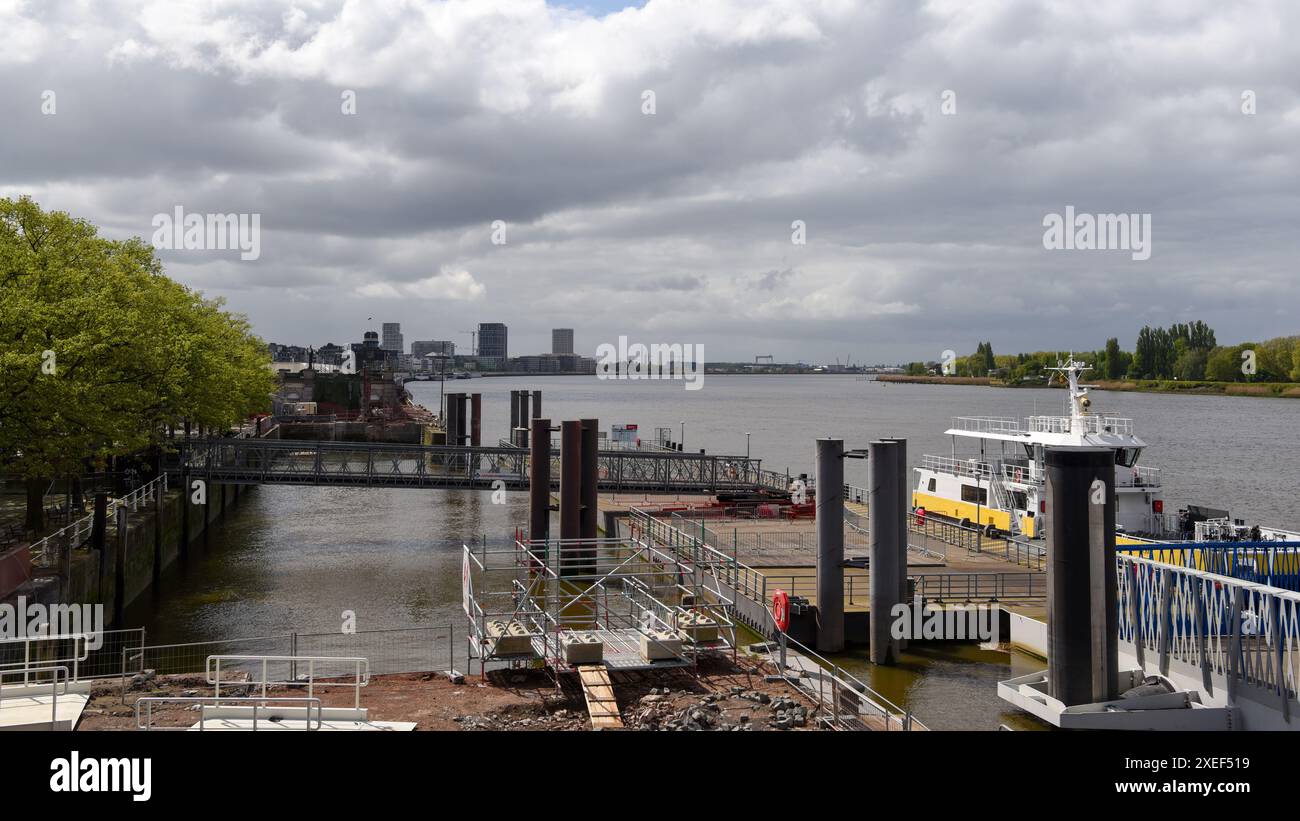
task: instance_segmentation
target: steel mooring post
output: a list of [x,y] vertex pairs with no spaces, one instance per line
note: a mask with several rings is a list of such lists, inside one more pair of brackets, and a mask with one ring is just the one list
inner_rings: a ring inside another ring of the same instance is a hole
[[823,438],[816,441],[816,469],[817,491],[815,499],[817,549],[816,562],[816,585],[818,624],[816,645],[819,652],[838,652],[844,649],[844,625],[843,562],[844,558],[843,453],[843,439]]
[[1051,515],[1048,528],[1048,694],[1068,706],[1111,700],[1118,696],[1118,619],[1116,603],[1115,511],[1114,500],[1114,452],[1111,448],[1059,449],[1048,447],[1045,454],[1047,503]]
[[[468,438],[468,428],[469,422],[467,410],[469,396],[465,393],[456,393],[456,400],[457,407],[456,420],[456,445],[460,447],[465,446]],[[468,455],[466,458],[466,466],[468,471],[470,460]]]
[[[909,491],[909,477],[907,461],[907,438],[887,438],[883,441],[895,442],[898,476],[897,485],[900,498],[897,507],[898,522],[897,529],[898,559],[897,572],[899,587],[898,602],[909,602],[908,587],[908,540],[909,536],[908,521],[911,510],[911,495]],[[899,651],[906,650],[908,643],[906,639],[898,639],[897,644]]]
[[529,467],[529,540],[549,540],[551,469],[550,436],[550,419],[533,419]]
[[474,393],[470,395],[471,420],[470,427],[470,446],[477,447],[481,446],[481,426],[482,404],[482,393]]
[[898,643],[892,637],[891,624],[895,605],[899,604],[898,523],[897,507],[901,503],[897,462],[898,444],[887,441],[872,441],[868,446],[869,502],[869,572],[870,606],[869,621],[871,662],[879,664],[891,664],[897,661]]
[[[599,454],[598,419],[580,419],[581,431],[580,460],[580,521],[579,528],[580,538],[594,541],[598,536],[598,492],[599,470],[598,458]],[[586,575],[595,574],[597,550],[593,543],[589,548],[581,551],[582,561],[582,573]]]
[[560,510],[560,540],[579,539],[581,523],[581,502],[580,497],[581,475],[581,421],[569,420],[561,423]]
[[520,390],[518,396],[519,408],[518,413],[519,417],[518,426],[522,431],[523,441],[519,443],[521,447],[528,447],[528,425],[531,418],[529,406],[531,393],[526,390]]

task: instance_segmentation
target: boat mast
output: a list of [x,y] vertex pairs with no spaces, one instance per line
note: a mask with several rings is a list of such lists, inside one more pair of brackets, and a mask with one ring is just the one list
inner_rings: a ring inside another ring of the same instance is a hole
[[1079,385],[1079,377],[1082,372],[1091,369],[1085,362],[1074,360],[1072,352],[1064,363],[1058,360],[1058,366],[1047,370],[1058,371],[1064,374],[1068,383],[1068,397],[1072,430],[1082,430],[1080,426],[1073,425],[1075,421],[1082,419],[1088,413],[1087,409],[1090,404],[1087,387]]

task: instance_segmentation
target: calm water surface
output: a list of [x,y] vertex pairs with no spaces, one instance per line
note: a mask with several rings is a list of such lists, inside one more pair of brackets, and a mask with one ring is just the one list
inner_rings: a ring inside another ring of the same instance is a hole
[[[355,611],[358,629],[440,624],[461,619],[459,549],[465,539],[509,537],[527,515],[526,495],[510,493],[505,505],[490,504],[490,494],[470,491],[264,487],[250,494],[191,551],[188,559],[170,568],[156,594],[143,596],[128,609],[126,624],[147,626],[150,644],[299,632],[338,631],[343,610]],[[815,437],[839,436],[852,448],[883,436],[906,436],[913,465],[923,453],[949,454],[952,442],[943,433],[954,415],[1026,416],[1035,413],[1062,413],[1063,390],[884,384],[845,376],[709,376],[700,391],[686,391],[676,382],[604,382],[591,377],[491,378],[448,383],[448,389],[483,392],[485,445],[507,435],[509,390],[541,388],[544,414],[554,420],[596,416],[605,430],[614,423],[637,423],[647,439],[657,425],[685,431],[686,449],[744,455],[748,431],[751,451],[769,469],[812,473]],[[1135,419],[1135,432],[1149,444],[1141,463],[1164,469],[1165,497],[1170,510],[1189,501],[1229,508],[1234,516],[1277,526],[1300,526],[1295,504],[1300,401],[1096,392],[1094,408]],[[967,647],[911,652],[897,668],[876,668],[865,661],[865,651],[844,654],[844,666],[936,728],[995,729],[1000,722],[1027,728],[1035,722],[1006,709],[996,695],[996,681],[1042,668],[1035,659]],[[413,384],[416,400],[435,410],[439,404],[438,383]],[[851,460],[846,466],[849,482],[865,483],[865,463]]]

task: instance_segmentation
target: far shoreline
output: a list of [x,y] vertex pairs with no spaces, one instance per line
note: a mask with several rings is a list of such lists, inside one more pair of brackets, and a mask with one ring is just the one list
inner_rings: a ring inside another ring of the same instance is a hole
[[[1274,398],[1300,398],[1300,383],[1252,383],[1164,380],[1098,380],[1092,384],[1099,390],[1123,392],[1135,392],[1192,395],[1208,395]],[[988,377],[964,377],[950,376],[881,374],[876,379],[882,382],[940,385],[973,385],[1013,389],[1019,387],[1048,388],[1062,388],[1065,386],[1041,383],[1021,385],[1014,385]]]

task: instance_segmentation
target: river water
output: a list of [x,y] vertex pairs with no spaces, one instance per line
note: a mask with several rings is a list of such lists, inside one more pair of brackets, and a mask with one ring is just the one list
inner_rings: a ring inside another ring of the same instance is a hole
[[[526,494],[513,493],[497,506],[485,492],[264,486],[247,495],[184,560],[168,570],[155,593],[143,596],[127,610],[125,626],[147,626],[149,644],[340,630],[343,610],[354,611],[359,630],[461,622],[459,549],[465,540],[508,537],[527,518]],[[855,448],[879,437],[906,436],[913,465],[923,453],[948,454],[950,417],[962,415],[1022,416],[1063,412],[1064,391],[878,383],[849,376],[706,376],[701,390],[685,391],[681,382],[609,382],[590,377],[492,378],[447,383],[448,389],[483,393],[483,442],[491,445],[507,433],[511,389],[542,389],[544,414],[554,421],[596,416],[606,431],[611,424],[636,423],[648,439],[656,426],[671,427],[689,449],[744,455],[748,431],[751,451],[769,469],[812,473],[815,437],[838,436]],[[1259,398],[1096,392],[1093,409],[1135,418],[1135,433],[1149,443],[1141,464],[1162,468],[1168,511],[1190,502],[1227,508],[1246,521],[1293,528],[1300,524],[1295,506],[1300,402]],[[873,668],[858,651],[844,655],[843,664],[936,729],[995,729],[999,723],[1028,728],[1036,722],[1006,709],[996,695],[996,682],[1043,666],[1034,659],[964,647],[911,652],[898,668]],[[413,383],[415,400],[435,410],[439,405],[439,383]],[[865,462],[846,462],[847,481],[865,485]]]

